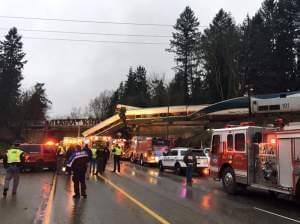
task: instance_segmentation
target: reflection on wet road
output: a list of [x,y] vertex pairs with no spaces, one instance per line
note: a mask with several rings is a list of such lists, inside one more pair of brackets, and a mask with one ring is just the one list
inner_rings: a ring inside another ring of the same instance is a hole
[[[101,223],[165,223],[203,223],[211,224],[216,223],[229,224],[240,223],[249,224],[270,223],[274,224],[289,223],[300,223],[300,214],[299,205],[287,200],[275,198],[265,192],[249,191],[233,196],[224,193],[220,183],[214,181],[207,177],[196,177],[192,187],[186,186],[184,177],[175,175],[171,172],[160,173],[156,168],[138,166],[123,162],[120,174],[111,173],[110,166],[102,179],[92,175],[87,182],[88,199],[72,199],[73,191],[73,186],[70,176],[58,176],[55,190],[53,194],[52,209],[48,218],[50,224],[77,224],[82,223],[86,224]],[[51,177],[43,177],[44,179],[35,179],[34,174],[24,181],[31,187],[34,181],[40,184],[33,187],[40,192],[39,198],[43,198],[43,192],[48,195]],[[21,210],[25,203],[18,200],[32,200],[24,195],[18,195],[18,198],[1,201],[0,217],[3,217],[2,211],[4,207],[8,213],[8,208],[12,209],[17,208]],[[32,207],[37,210],[41,204],[37,203]],[[30,214],[38,214],[32,208]],[[24,219],[26,223],[33,223],[28,219]],[[8,219],[9,215],[4,216]]]
[[[38,173],[26,173],[21,175],[19,188],[16,196],[12,196],[9,192],[7,198],[0,198],[0,217],[1,223],[5,224],[32,223],[40,223],[43,219],[43,211],[47,203],[48,198],[51,187],[53,177],[53,173],[49,172],[42,172]],[[0,190],[2,195],[3,188],[4,176],[5,173],[3,169],[0,169]]]
[[[290,217],[296,220],[300,220],[297,206],[292,202],[273,198],[266,193],[250,191],[241,195],[231,196],[224,193],[220,184],[206,177],[196,177],[193,187],[186,186],[184,177],[174,175],[170,172],[161,173],[155,168],[138,166],[127,163],[123,163],[120,175],[113,173],[108,170],[104,177],[122,190],[120,191],[108,184],[100,178],[91,177],[88,183],[88,193],[89,195],[87,200],[81,199],[77,201],[72,199],[72,185],[69,178],[63,177],[59,177],[55,199],[55,206],[52,215],[52,223],[159,223],[159,221],[147,213],[139,206],[131,201],[122,191],[124,191],[170,223],[226,223],[230,224],[235,223],[291,223],[291,220],[284,217]],[[268,210],[281,213],[283,217],[276,216],[255,210],[254,207],[259,207]]]

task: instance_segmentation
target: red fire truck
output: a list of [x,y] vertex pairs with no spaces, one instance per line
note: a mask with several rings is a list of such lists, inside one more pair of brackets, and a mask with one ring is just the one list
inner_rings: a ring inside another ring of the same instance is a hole
[[213,129],[211,147],[212,147],[210,168],[211,174],[216,180],[221,180],[225,191],[231,194],[235,193],[238,187],[246,187],[248,186],[273,192],[281,193],[293,196],[299,200],[300,196],[300,124],[296,125],[290,125],[279,129],[254,126],[246,126],[228,127],[221,129]]

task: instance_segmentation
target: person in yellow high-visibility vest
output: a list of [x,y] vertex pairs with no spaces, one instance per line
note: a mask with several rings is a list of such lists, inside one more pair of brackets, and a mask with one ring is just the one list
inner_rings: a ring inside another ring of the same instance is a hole
[[119,174],[120,172],[120,160],[122,153],[122,148],[117,144],[116,144],[113,149],[112,152],[114,156],[114,168],[113,172],[116,172],[116,165],[118,169]]
[[56,169],[57,175],[60,175],[62,172],[64,162],[65,150],[62,144],[59,144],[57,148],[56,155]]
[[91,155],[90,169],[90,173],[96,175],[97,173],[97,149],[96,145],[93,145],[92,149],[91,147],[91,151],[92,157]]
[[11,180],[13,179],[13,183],[12,194],[14,195],[16,194],[19,183],[19,175],[21,166],[24,159],[24,153],[23,151],[19,149],[19,144],[14,144],[7,152],[3,160],[4,166],[6,170],[6,173],[4,187],[3,196],[6,197],[9,189],[9,185]]

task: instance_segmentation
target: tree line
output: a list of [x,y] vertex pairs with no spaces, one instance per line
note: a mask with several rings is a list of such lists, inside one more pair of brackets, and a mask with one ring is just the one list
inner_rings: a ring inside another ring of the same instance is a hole
[[[23,48],[22,37],[18,33],[17,29],[14,27],[9,30],[3,41],[0,41],[0,116],[0,129],[6,133],[9,130],[14,139],[20,139],[23,128],[28,124],[28,122],[44,120],[46,119],[46,113],[51,104],[50,100],[47,97],[44,83],[37,82],[33,87],[27,90],[22,90],[23,70],[25,63],[26,65],[25,54]],[[0,140],[7,139],[7,137],[2,134]]]
[[162,77],[148,78],[146,70],[143,66],[139,66],[135,69],[130,68],[127,76],[127,80],[120,83],[119,87],[109,95],[104,96],[106,104],[97,108],[91,102],[103,102],[103,94],[90,102],[90,111],[101,110],[101,117],[94,113],[90,114],[100,119],[104,119],[114,113],[116,104],[124,104],[141,107],[175,105],[187,105],[212,103],[249,94],[262,94],[300,90],[300,0],[265,0],[260,8],[252,18],[248,14],[242,24],[236,24],[234,17],[223,9],[219,10],[208,27],[201,32],[198,18],[190,7],[186,7],[177,19],[169,46],[166,50],[174,55],[174,67],[175,77],[167,84]]

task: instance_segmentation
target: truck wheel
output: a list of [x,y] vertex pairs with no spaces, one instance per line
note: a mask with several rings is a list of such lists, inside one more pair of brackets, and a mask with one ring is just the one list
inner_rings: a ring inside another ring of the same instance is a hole
[[236,185],[235,175],[233,169],[230,167],[226,168],[225,169],[222,173],[222,179],[223,187],[227,193],[231,194],[235,194],[236,193],[237,183]]
[[177,175],[181,175],[182,173],[182,171],[181,167],[179,163],[176,163],[175,166],[175,174]]
[[164,167],[163,166],[162,161],[159,161],[159,169],[162,173],[164,171]]

